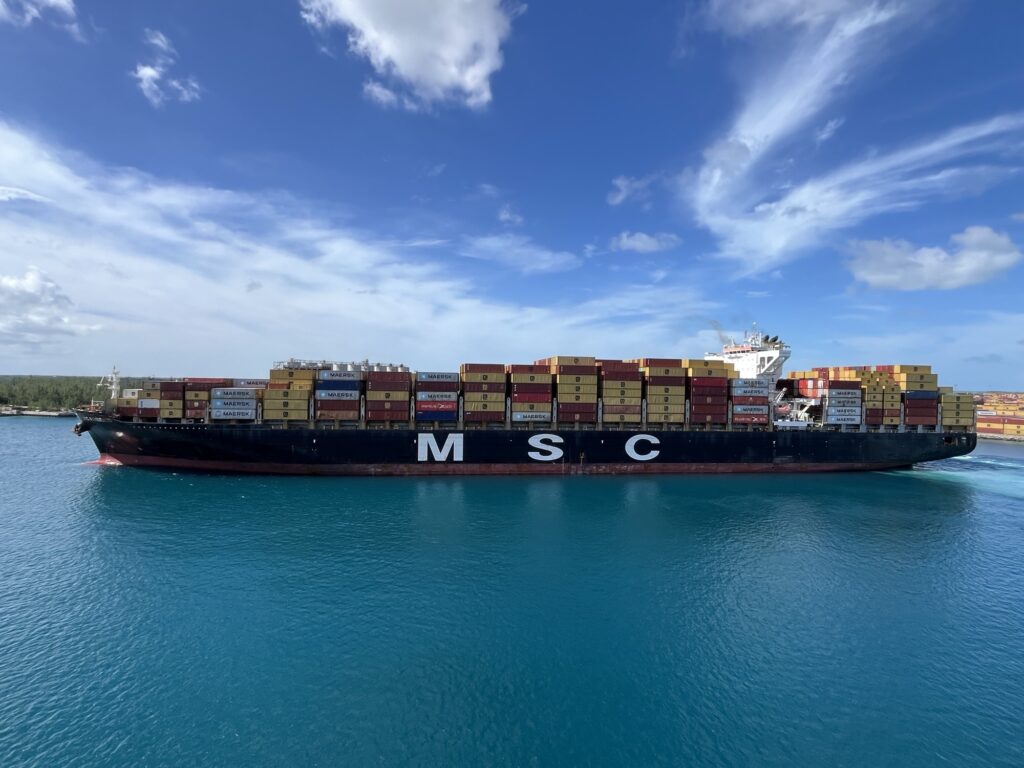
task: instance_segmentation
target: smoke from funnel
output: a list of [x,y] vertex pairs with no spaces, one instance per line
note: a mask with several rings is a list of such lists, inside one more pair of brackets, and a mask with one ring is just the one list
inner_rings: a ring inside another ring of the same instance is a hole
[[710,324],[717,334],[719,341],[723,346],[730,343],[730,338],[725,334],[721,324],[717,321],[711,318]]

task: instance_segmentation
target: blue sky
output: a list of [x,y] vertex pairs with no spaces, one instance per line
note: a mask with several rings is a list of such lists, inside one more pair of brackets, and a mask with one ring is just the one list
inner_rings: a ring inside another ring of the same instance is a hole
[[697,356],[718,346],[718,329],[738,334],[753,321],[794,345],[794,368],[823,364],[931,363],[951,386],[1024,388],[1024,48],[1020,44],[1024,5],[1011,0],[978,3],[919,0],[719,0],[573,5],[460,0],[283,0],[277,3],[0,0],[0,373],[100,373],[113,364],[134,374],[255,375],[285,357],[403,361],[421,369],[445,369],[470,360],[526,361],[552,354]]

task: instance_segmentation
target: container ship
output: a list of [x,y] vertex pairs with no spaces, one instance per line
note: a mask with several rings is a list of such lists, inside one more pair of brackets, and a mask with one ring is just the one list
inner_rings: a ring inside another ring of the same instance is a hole
[[791,347],[755,328],[739,344],[731,341],[700,359],[652,358],[616,360],[560,355],[524,364],[464,363],[458,371],[412,371],[401,365],[293,360],[275,364],[266,379],[181,378],[149,381],[138,389],[120,389],[117,373],[108,379],[112,396],[102,409],[80,410],[75,432],[92,436],[103,464],[216,472],[309,475],[387,475],[619,474],[848,471],[890,469],[967,454],[977,446],[973,397],[940,385],[930,366],[888,365],[815,368],[782,374]]

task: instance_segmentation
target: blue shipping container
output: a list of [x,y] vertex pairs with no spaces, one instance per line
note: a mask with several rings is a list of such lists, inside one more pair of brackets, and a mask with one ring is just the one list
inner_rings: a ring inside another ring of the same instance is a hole
[[317,380],[315,389],[322,390],[360,391],[362,385],[362,381],[333,380]]
[[454,411],[416,411],[416,421],[426,421],[453,422],[458,420],[458,414]]
[[918,399],[923,399],[927,400],[932,399],[938,399],[938,391],[908,391],[904,393],[905,399],[911,400]]

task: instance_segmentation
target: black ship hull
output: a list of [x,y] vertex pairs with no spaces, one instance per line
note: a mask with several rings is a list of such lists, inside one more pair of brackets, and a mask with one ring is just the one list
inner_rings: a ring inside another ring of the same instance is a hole
[[967,454],[976,447],[975,433],[788,431],[702,431],[643,429],[469,429],[465,430],[277,428],[258,424],[226,425],[127,422],[84,414],[76,430],[89,432],[99,451],[101,463],[131,466],[216,472],[303,475],[651,474],[852,471],[890,469]]

